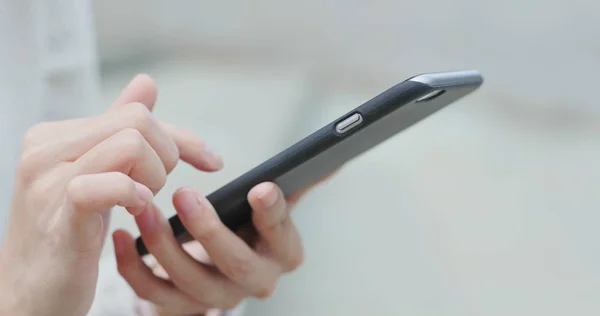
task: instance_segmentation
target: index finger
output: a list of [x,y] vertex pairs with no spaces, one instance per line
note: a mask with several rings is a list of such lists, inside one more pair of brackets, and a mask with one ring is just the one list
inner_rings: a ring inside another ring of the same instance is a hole
[[157,88],[155,83],[149,75],[145,74],[137,74],[122,91],[113,104],[109,107],[108,111],[111,111],[129,103],[136,102],[144,104],[152,112],[157,99]]
[[[216,171],[222,169],[223,165],[222,158],[210,149],[202,139],[188,131],[167,123],[160,122],[160,126],[164,129],[171,138],[179,151],[180,159],[198,169],[204,171]],[[157,88],[155,83],[149,75],[145,74],[138,74],[131,81],[108,110],[108,112],[117,110],[122,107],[126,106],[128,103],[137,102],[145,105],[149,111],[153,111],[157,98]]]
[[180,159],[198,169],[204,171],[217,171],[223,168],[224,163],[222,157],[213,151],[201,138],[190,132],[174,125],[163,122],[159,122],[161,126],[172,139],[179,151],[179,155]]

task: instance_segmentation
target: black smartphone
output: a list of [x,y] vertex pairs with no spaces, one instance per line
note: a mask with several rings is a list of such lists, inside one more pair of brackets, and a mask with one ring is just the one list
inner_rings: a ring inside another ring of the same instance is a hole
[[[480,72],[474,70],[422,74],[412,77],[396,85],[335,120],[207,196],[224,224],[232,230],[251,221],[251,209],[247,200],[247,193],[255,186],[266,181],[271,181],[279,185],[285,195],[288,196],[312,184],[357,156],[457,100],[476,90],[484,82]],[[183,243],[192,240],[178,217],[174,216],[168,220],[179,243]],[[149,253],[139,236],[136,242],[137,251],[142,255]]]

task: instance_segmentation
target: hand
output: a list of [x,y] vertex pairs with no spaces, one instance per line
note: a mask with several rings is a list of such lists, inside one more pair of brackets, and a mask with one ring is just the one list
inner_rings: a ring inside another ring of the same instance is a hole
[[125,89],[112,107],[101,116],[39,124],[30,130],[24,140],[22,156],[18,170],[6,242],[0,250],[0,315],[85,315],[90,308],[96,287],[98,262],[106,232],[110,208],[116,205],[124,206],[131,214],[138,215],[150,204],[154,194],[163,187],[167,175],[181,158],[201,170],[214,171],[222,167],[221,159],[208,151],[202,141],[189,133],[157,121],[150,112],[156,98],[156,88],[150,78],[142,75],[135,78]]
[[263,183],[252,189],[248,195],[249,202],[253,209],[253,225],[242,229],[236,235],[221,223],[213,207],[203,195],[189,188],[180,189],[173,195],[173,203],[183,223],[189,232],[197,241],[185,244],[183,248],[178,245],[166,220],[154,206],[136,218],[144,242],[152,255],[146,265],[137,253],[133,239],[126,231],[116,231],[113,236],[119,271],[140,297],[155,304],[159,316],[170,316],[212,314],[212,309],[227,310],[236,306],[247,296],[266,298],[273,293],[278,279],[283,273],[292,271],[301,264],[303,256],[301,241],[289,215],[290,209],[309,188],[293,196],[286,202],[280,189],[271,183]]

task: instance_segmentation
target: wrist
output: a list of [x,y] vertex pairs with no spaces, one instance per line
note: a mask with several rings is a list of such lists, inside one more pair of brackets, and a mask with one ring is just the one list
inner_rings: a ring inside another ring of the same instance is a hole
[[29,304],[26,295],[26,291],[23,291],[23,280],[19,280],[20,276],[19,271],[14,270],[16,266],[14,263],[14,256],[8,253],[7,249],[4,245],[0,250],[0,315],[5,315],[32,316],[36,314],[31,309],[32,304]]
[[25,307],[24,300],[18,298],[16,285],[13,281],[12,274],[7,268],[1,254],[0,257],[0,315],[10,315],[27,316],[32,315]]

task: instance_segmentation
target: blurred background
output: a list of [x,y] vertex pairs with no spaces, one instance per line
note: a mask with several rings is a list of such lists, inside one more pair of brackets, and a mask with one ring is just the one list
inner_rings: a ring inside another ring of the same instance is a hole
[[[600,108],[595,94],[600,70],[600,21],[596,18],[600,5],[590,1],[509,1],[276,1],[272,0],[236,1],[97,0],[92,2],[103,91],[91,111],[99,111],[113,101],[123,85],[138,72],[150,73],[159,86],[158,117],[197,132],[225,158],[226,168],[221,173],[206,175],[180,164],[157,199],[165,214],[173,215],[169,197],[178,186],[189,185],[209,193],[314,130],[400,81],[418,73],[476,68],[487,78],[482,89],[353,161],[335,178],[310,194],[293,212],[306,248],[306,261],[300,270],[283,279],[275,296],[267,301],[249,301],[247,315],[600,315],[600,239],[598,234],[600,183]],[[136,231],[132,218],[117,212],[112,225]]]

